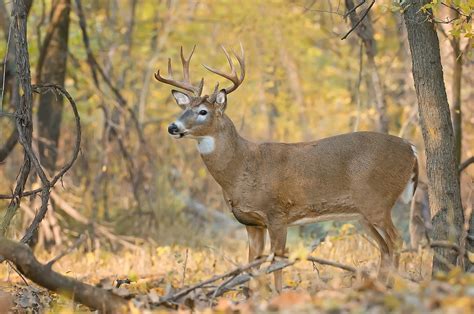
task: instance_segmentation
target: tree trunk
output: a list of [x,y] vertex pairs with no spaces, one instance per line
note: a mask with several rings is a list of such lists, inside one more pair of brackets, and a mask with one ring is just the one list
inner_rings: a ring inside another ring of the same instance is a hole
[[462,74],[463,66],[463,55],[461,51],[459,38],[454,38],[450,40],[453,50],[453,66],[452,89],[452,108],[451,110],[455,141],[455,150],[456,164],[458,168],[461,161],[462,151],[462,122],[461,99]]
[[22,94],[17,105],[16,103],[15,118],[16,125],[19,135],[23,134],[22,138],[24,150],[23,163],[20,169],[13,194],[14,197],[11,199],[0,224],[0,238],[4,237],[17,210],[20,204],[22,195],[31,169],[31,161],[25,148],[31,146],[32,132],[33,128],[32,121],[32,94],[28,47],[27,36],[27,24],[26,22],[28,10],[28,4],[20,0],[14,0],[12,12],[13,22],[12,32],[15,43],[15,52],[16,74]]
[[[412,0],[405,3],[404,16],[412,58],[413,75],[418,102],[421,128],[426,149],[427,163],[427,173],[429,181],[429,199],[433,220],[433,227],[432,238],[436,240],[446,240],[459,244],[460,236],[463,224],[463,213],[460,196],[460,187],[455,155],[455,141],[451,121],[449,107],[444,84],[438,37],[434,25],[429,17],[430,12],[422,11],[422,6],[430,2],[427,0]],[[433,272],[440,271],[445,271],[449,269],[448,263],[457,264],[457,253],[452,250],[436,248],[433,264]]]
[[[70,0],[60,0],[52,8],[51,17],[51,21],[41,49],[38,65],[37,76],[37,83],[50,83],[57,84],[63,87],[66,73],[66,65],[68,50],[69,17],[70,7]],[[57,158],[57,152],[63,106],[63,97],[52,93],[41,94],[39,99],[38,116],[38,131],[40,139],[38,144],[41,163],[50,171],[54,171]]]
[[[355,9],[354,2],[351,0],[345,0],[347,12],[352,11],[349,15],[352,27],[354,27],[357,34],[364,44],[367,58],[367,63],[370,74],[370,87],[374,96],[377,113],[377,131],[384,133],[388,133],[389,129],[389,121],[387,116],[387,112],[384,88],[383,84],[381,80],[377,66],[375,62],[375,56],[377,51],[376,46],[376,42],[374,38],[374,34],[370,12],[366,17],[357,13]],[[369,9],[365,6],[361,7],[365,10]],[[362,22],[358,25],[357,24],[362,18]]]
[[[9,90],[10,96],[10,105],[12,109],[17,108],[19,105],[20,98],[19,91],[19,82],[16,75],[15,55],[16,51],[13,36],[10,32],[14,30],[9,28],[11,23],[10,15],[3,1],[0,1],[0,26],[4,33],[5,41],[7,42],[10,36],[10,40],[8,48],[8,54],[6,60],[6,64],[2,65],[5,67],[5,78],[0,74],[0,88],[5,87],[3,91],[4,98],[6,94],[6,90]],[[16,127],[14,126],[9,136],[5,136],[2,130],[0,137],[6,140],[0,148],[0,162],[3,162],[12,151],[16,145],[18,140],[18,133]],[[28,0],[24,2],[27,17],[32,5],[32,0]],[[8,111],[4,109],[3,104],[2,103],[2,110]]]

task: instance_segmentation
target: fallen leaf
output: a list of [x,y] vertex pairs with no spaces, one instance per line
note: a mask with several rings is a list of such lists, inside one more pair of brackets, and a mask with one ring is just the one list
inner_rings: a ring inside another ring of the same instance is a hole
[[272,299],[269,304],[268,309],[271,310],[282,310],[290,308],[302,304],[311,302],[311,296],[307,292],[287,291]]

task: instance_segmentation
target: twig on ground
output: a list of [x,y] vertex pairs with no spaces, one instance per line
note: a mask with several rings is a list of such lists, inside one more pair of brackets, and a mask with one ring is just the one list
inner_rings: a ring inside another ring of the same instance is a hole
[[210,291],[212,292],[207,294],[210,295],[211,295],[209,302],[211,307],[214,299],[218,296],[218,294],[223,288],[224,287],[234,280],[237,276],[238,275],[233,275],[235,276],[230,276],[227,280],[223,281],[220,285],[215,288],[214,291]]
[[117,278],[115,287],[120,289],[121,285],[126,284],[130,284],[132,281],[130,279],[126,278],[127,279],[118,279]]
[[[268,260],[267,255],[245,265],[236,268],[221,275],[218,275],[204,281],[200,282],[169,296],[163,297],[158,304],[159,305],[175,301],[185,296],[196,289],[209,285],[210,283],[230,277],[222,283],[214,290],[208,293],[213,298],[219,297],[227,291],[250,280],[254,277],[260,276],[264,274],[268,274],[293,265],[299,260],[286,260],[274,262],[269,266],[254,274],[244,273],[250,269],[257,267],[267,262]],[[354,267],[329,260],[310,256],[302,260],[339,268],[354,273],[360,273],[360,271]]]
[[252,262],[225,273],[221,275],[217,275],[212,277],[211,278],[193,285],[174,294],[170,296],[165,297],[161,300],[160,300],[159,304],[163,304],[180,298],[188,294],[192,291],[214,282],[233,275],[239,274],[248,269],[258,266],[262,264],[266,261],[266,256],[256,260]]

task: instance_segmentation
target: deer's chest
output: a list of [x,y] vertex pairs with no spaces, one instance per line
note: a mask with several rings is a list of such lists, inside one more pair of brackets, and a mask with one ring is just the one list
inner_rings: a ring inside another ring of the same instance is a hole
[[226,198],[227,203],[233,214],[236,219],[242,224],[249,226],[265,226],[266,217],[264,215],[259,209],[255,209],[251,206],[246,206],[236,199]]

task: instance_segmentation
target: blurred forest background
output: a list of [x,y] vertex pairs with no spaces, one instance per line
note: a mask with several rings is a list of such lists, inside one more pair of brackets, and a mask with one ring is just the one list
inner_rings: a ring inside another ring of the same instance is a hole
[[[81,234],[87,235],[79,252],[65,257],[58,266],[60,270],[81,274],[91,282],[113,275],[143,276],[159,268],[179,283],[183,264],[185,269],[189,252],[190,282],[216,271],[205,260],[217,262],[225,270],[225,259],[244,263],[246,253],[244,227],[238,224],[226,209],[219,187],[207,172],[192,140],[174,141],[165,130],[181,110],[172,100],[169,88],[155,81],[153,74],[159,68],[164,70],[169,56],[178,68],[180,45],[187,53],[197,44],[191,68],[191,78],[203,77],[211,89],[218,78],[201,67],[203,63],[219,68],[227,66],[220,45],[235,49],[242,43],[246,53],[247,74],[244,84],[230,96],[227,112],[242,135],[249,140],[294,142],[313,140],[351,131],[376,130],[404,137],[417,145],[424,166],[423,141],[418,121],[418,110],[411,70],[411,60],[406,31],[399,5],[389,0],[376,2],[364,23],[370,37],[362,39],[356,30],[341,40],[352,27],[345,1],[274,0],[270,1],[87,0],[24,0],[28,7],[28,38],[32,83],[54,83],[65,87],[76,102],[82,127],[82,139],[76,163],[52,190],[50,206],[35,238],[38,256],[53,256],[63,247],[71,246]],[[460,139],[458,160],[462,161],[474,155],[474,57],[472,51],[472,1],[434,1],[434,16],[439,37],[446,89]],[[51,92],[33,96],[33,147],[48,175],[53,175],[70,159],[76,144],[75,118],[65,99]],[[295,228],[290,233],[290,252],[307,245],[324,241],[320,254],[343,262],[363,264],[378,254],[368,241],[350,225],[331,223]],[[11,0],[0,2],[0,47],[2,82],[2,112],[14,112],[18,99],[18,84],[15,74],[13,37],[11,33]],[[0,193],[11,194],[21,166],[23,150],[16,142],[18,136],[12,119],[0,118]],[[26,197],[9,226],[2,222],[1,233],[9,238],[20,238],[42,204],[39,197]],[[463,203],[472,208],[474,167],[462,172],[461,185]],[[407,242],[409,206],[399,205],[394,212],[396,224]],[[287,271],[287,285],[302,283],[295,269]],[[27,190],[40,187],[39,175],[32,175],[25,186]],[[423,266],[416,270],[419,281],[432,272]],[[1,200],[2,216],[6,215],[9,200]],[[112,258],[119,247],[128,251]],[[427,181],[422,165],[421,181]],[[89,273],[94,266],[98,274]]]

